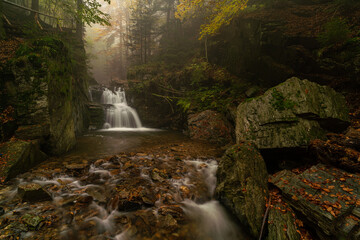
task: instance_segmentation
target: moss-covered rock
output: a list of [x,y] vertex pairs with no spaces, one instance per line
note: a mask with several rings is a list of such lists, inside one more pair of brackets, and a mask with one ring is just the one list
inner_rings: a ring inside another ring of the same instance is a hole
[[273,149],[284,148],[307,147],[310,141],[317,138],[321,139],[325,137],[326,130],[338,131],[345,128],[349,122],[348,111],[344,97],[330,88],[325,86],[321,86],[307,80],[301,80],[294,77],[289,79],[285,82],[269,90],[259,97],[243,103],[239,105],[237,112],[236,129],[236,137],[237,141],[246,140],[254,141],[260,149]]
[[232,212],[240,221],[240,222],[249,227],[250,233],[255,237],[259,237],[264,211],[265,213],[265,205],[268,194],[267,181],[268,175],[265,163],[262,157],[254,145],[248,142],[243,142],[229,148],[221,159],[217,172],[217,186],[215,192],[216,196],[224,206]]
[[21,173],[25,172],[36,165],[42,161],[46,159],[47,156],[40,150],[37,141],[26,141],[18,140],[2,143],[0,146],[0,162],[1,160],[0,169],[0,181],[5,181],[10,179]]
[[84,127],[82,113],[77,113],[85,108],[80,89],[86,88],[82,83],[85,79],[74,79],[73,60],[68,49],[63,42],[57,39],[49,37],[43,37],[36,40],[24,42],[16,52],[16,57],[10,62],[10,68],[15,80],[6,84],[9,95],[11,104],[15,106],[19,128],[16,132],[17,137],[24,140],[35,139],[41,140],[43,147],[47,153],[58,155],[71,149],[75,144],[75,137],[76,125]]
[[281,210],[281,206],[282,205],[278,204],[273,206],[270,210],[268,220],[268,235],[267,240],[300,240],[300,235],[297,231],[296,225],[295,223],[295,219],[292,212],[290,211],[282,212]]

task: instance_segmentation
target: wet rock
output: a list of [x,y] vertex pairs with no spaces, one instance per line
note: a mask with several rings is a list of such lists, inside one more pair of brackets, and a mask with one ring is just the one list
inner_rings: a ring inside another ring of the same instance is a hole
[[159,219],[159,227],[169,230],[173,231],[177,228],[179,227],[177,221],[171,216],[173,215],[168,214],[164,216],[160,215],[158,221]]
[[158,209],[158,213],[164,216],[169,215],[170,215],[178,222],[184,222],[185,220],[185,214],[183,210],[180,206],[181,205],[164,205],[166,206],[162,206]]
[[324,142],[326,141],[318,140],[311,141],[309,148],[310,153],[311,153],[321,162],[325,164],[330,164],[341,168],[351,172],[360,172],[360,152],[353,149],[344,147],[330,141]]
[[146,189],[142,186],[138,187],[134,187],[129,191],[120,191],[118,197],[119,195],[119,202],[118,209],[121,211],[132,211],[143,208],[144,207],[154,206],[156,201],[157,200],[155,195],[150,189]]
[[192,139],[197,139],[225,145],[233,141],[232,136],[233,128],[229,121],[223,116],[219,113],[211,110],[207,110],[199,113],[188,115],[188,126],[189,134]]
[[100,202],[105,203],[107,198],[106,199],[105,191],[103,189],[96,187],[98,188],[89,187],[91,188],[87,188],[85,192],[91,196],[96,200]]
[[20,197],[21,197],[23,201],[33,202],[40,201],[48,201],[52,200],[52,199],[48,192],[42,188],[42,186],[36,183],[23,183],[18,186],[18,193]]
[[82,195],[84,196],[80,196],[76,198],[76,202],[78,202],[78,203],[87,205],[91,203],[93,201],[93,197],[88,195]]
[[238,106],[236,125],[236,136],[237,142],[244,140],[254,141],[259,149],[268,149],[291,148],[307,147],[310,141],[316,139],[324,139],[327,130],[337,131],[344,130],[349,124],[348,110],[343,96],[327,86],[321,86],[307,80],[302,80],[294,77],[289,79],[285,82],[269,90],[259,97],[243,103]]
[[215,192],[216,196],[224,206],[232,212],[240,221],[240,222],[249,227],[251,234],[255,237],[259,237],[265,207],[266,199],[268,195],[267,180],[268,175],[264,161],[257,149],[250,142],[243,142],[229,148],[220,161],[217,173],[217,186]]
[[66,164],[65,167],[69,170],[82,170],[88,167],[88,164],[86,163],[73,163],[69,164]]
[[151,173],[151,176],[152,180],[162,182],[164,182],[167,177],[166,173],[163,172],[156,168],[154,168]]
[[4,143],[0,145],[0,153],[2,154],[0,157],[2,163],[0,166],[0,181],[6,181],[16,176],[21,173],[23,173],[27,171],[44,160],[48,157],[40,150],[37,141],[27,141],[15,140],[17,141],[12,141]]
[[104,107],[100,104],[94,103],[88,103],[87,106],[89,113],[90,120],[89,123],[89,129],[99,129],[103,128],[105,121],[105,111]]
[[277,204],[270,209],[268,219],[268,235],[267,240],[299,240],[300,236],[298,232],[297,233],[297,228],[295,223],[295,219],[290,211],[283,210],[281,205]]
[[76,195],[71,195],[69,196],[65,196],[55,199],[55,202],[57,206],[62,207],[64,206],[73,204],[77,197]]
[[276,174],[271,178],[271,182],[277,186],[281,190],[284,197],[293,209],[302,214],[315,230],[321,239],[328,239],[332,238],[341,239],[357,239],[356,235],[359,228],[360,204],[360,189],[359,185],[360,181],[360,177],[355,174],[350,174],[344,171],[319,164],[299,174],[296,174],[288,170],[284,170]]
[[19,126],[15,133],[16,138],[24,140],[32,140],[39,139],[44,140],[42,139],[50,134],[50,132],[49,125],[39,124],[35,124],[33,125],[29,125]]
[[331,143],[346,147],[347,148],[351,148],[355,150],[360,151],[360,129],[355,129],[351,127],[350,127],[345,134],[341,134],[331,133],[327,135],[327,136]]
[[44,221],[44,218],[41,217],[36,215],[29,214],[25,214],[22,218],[23,222],[32,229],[34,229],[38,227],[40,223]]

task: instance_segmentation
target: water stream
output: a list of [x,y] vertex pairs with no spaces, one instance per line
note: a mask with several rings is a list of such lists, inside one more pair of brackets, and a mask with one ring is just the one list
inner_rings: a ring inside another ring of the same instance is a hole
[[[127,106],[124,90],[118,89],[114,92],[105,89],[102,98],[103,103],[111,105],[107,112],[106,125],[107,129],[90,132],[78,139],[75,149],[63,156],[51,159],[15,179],[6,186],[0,189],[0,206],[5,212],[0,218],[0,239],[89,239],[140,240],[144,239],[195,240],[237,240],[245,237],[218,201],[213,198],[216,182],[217,159],[210,157],[200,157],[187,154],[187,149],[181,149],[184,143],[191,141],[180,133],[141,128],[141,123],[134,109]],[[29,195],[22,195],[18,188],[29,188],[36,186],[42,187]],[[45,193],[48,198],[33,200],[34,196]],[[150,149],[140,153],[139,149]],[[170,147],[163,147],[174,141]],[[128,131],[135,129],[141,131]]]

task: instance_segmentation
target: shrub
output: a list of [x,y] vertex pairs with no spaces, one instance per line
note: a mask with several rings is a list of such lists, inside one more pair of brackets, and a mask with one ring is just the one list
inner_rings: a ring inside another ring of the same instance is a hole
[[318,35],[318,40],[323,46],[327,46],[335,44],[339,44],[344,42],[350,39],[351,32],[349,26],[345,20],[343,19],[338,18],[334,18],[325,24],[324,29],[324,31]]

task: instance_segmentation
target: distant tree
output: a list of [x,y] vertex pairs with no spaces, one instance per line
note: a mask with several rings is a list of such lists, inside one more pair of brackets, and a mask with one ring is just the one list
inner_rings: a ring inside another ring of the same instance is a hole
[[154,45],[155,37],[155,30],[158,17],[156,14],[159,12],[160,5],[158,0],[135,0],[130,6],[130,18],[129,33],[130,41],[129,43],[133,56],[137,56],[139,63],[148,63],[149,58],[152,54]]

